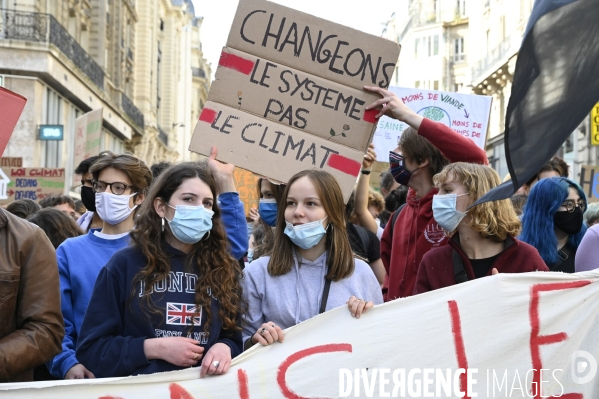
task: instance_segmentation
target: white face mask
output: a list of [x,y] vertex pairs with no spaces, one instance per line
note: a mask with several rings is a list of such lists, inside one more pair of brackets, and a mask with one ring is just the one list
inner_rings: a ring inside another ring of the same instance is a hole
[[290,238],[293,243],[301,248],[307,250],[317,245],[326,233],[326,230],[322,224],[327,218],[326,218],[312,222],[294,226],[293,224],[286,221],[286,226],[284,233]]
[[101,193],[96,193],[95,196],[96,211],[102,220],[111,225],[117,225],[127,219],[133,211],[139,205],[136,205],[132,208],[129,207],[129,199],[137,194],[136,193],[129,195],[116,195],[111,193],[103,192]]
[[468,193],[459,195],[455,194],[435,195],[433,196],[432,207],[434,219],[439,225],[444,230],[448,233],[453,232],[458,226],[462,220],[467,214],[456,210],[457,202],[457,197],[461,196],[470,195]]

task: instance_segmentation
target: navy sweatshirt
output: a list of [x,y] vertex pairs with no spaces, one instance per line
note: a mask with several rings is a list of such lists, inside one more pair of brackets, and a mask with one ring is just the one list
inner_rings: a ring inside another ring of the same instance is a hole
[[163,360],[147,360],[144,351],[144,340],[150,338],[181,336],[198,340],[205,349],[204,354],[218,341],[231,347],[231,356],[235,357],[242,352],[241,332],[230,332],[222,329],[222,323],[218,316],[218,301],[214,296],[211,304],[212,316],[209,333],[204,332],[204,325],[206,321],[206,312],[201,309],[195,312],[195,284],[198,278],[197,272],[185,267],[186,254],[173,248],[163,241],[163,248],[171,260],[171,269],[168,278],[154,285],[151,295],[151,299],[159,314],[150,313],[147,308],[140,281],[136,281],[132,297],[132,283],[136,275],[147,262],[140,250],[134,247],[129,247],[116,252],[98,276],[81,329],[76,354],[78,360],[97,377],[113,377],[155,373],[182,369]]

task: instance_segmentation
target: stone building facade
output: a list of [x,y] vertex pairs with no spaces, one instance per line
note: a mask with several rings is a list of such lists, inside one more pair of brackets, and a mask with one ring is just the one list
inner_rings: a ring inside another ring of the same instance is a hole
[[[73,165],[75,119],[83,113],[103,107],[101,148],[119,153],[130,151],[149,164],[162,160],[173,162],[190,158],[187,148],[195,123],[206,100],[211,73],[201,51],[200,30],[202,19],[197,17],[191,0],[18,0],[0,0],[0,85],[25,96],[28,102],[4,154],[8,157],[22,157],[24,167],[50,167],[65,168],[66,182],[72,181]],[[38,139],[39,125],[63,125],[64,139],[60,141],[43,141]],[[75,187],[67,187],[66,191],[76,196]]]

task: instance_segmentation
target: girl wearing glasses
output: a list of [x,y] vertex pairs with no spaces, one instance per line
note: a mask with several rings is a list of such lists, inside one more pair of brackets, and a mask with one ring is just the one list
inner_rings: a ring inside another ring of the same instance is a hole
[[[139,211],[135,229],[131,232],[132,246],[117,252],[99,274],[82,327],[77,352],[78,359],[98,377],[116,377],[170,371],[201,365],[201,375],[226,373],[233,357],[241,352],[240,304],[241,290],[239,283],[240,270],[237,260],[229,253],[222,211],[217,201],[216,182],[207,167],[194,163],[183,163],[165,170],[153,184]],[[223,166],[233,173],[233,165]]]
[[498,174],[488,166],[459,162],[448,165],[438,174],[432,178],[439,192],[432,198],[432,210],[435,219],[449,237],[447,246],[432,249],[424,255],[419,266],[414,294],[426,292],[498,273],[518,273],[534,271],[548,271],[547,267],[533,247],[514,238],[520,231],[521,224],[509,199],[479,204],[469,209],[469,206],[487,192],[501,183]]
[[151,172],[144,162],[131,155],[117,155],[110,152],[102,152],[90,169],[94,180],[96,211],[103,221],[103,228],[99,231],[92,231],[82,236],[68,239],[59,246],[56,251],[60,277],[61,306],[65,324],[65,335],[62,345],[62,352],[47,363],[50,373],[57,378],[72,379],[93,378],[94,374],[81,364],[75,355],[75,351],[83,320],[98,274],[115,252],[128,246],[130,241],[129,233],[134,225],[134,218],[138,207],[144,199],[144,195],[152,180]]
[[564,177],[553,177],[540,180],[532,189],[525,206],[522,218],[523,227],[520,239],[535,247],[551,271],[559,271],[569,273],[575,273],[575,256],[579,245],[586,231],[583,221],[583,214],[587,206],[586,195],[580,186],[571,180]]

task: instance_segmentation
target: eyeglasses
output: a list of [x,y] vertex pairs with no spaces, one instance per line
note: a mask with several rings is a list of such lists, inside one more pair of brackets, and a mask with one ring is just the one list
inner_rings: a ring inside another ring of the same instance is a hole
[[566,208],[569,213],[573,213],[576,207],[579,207],[582,211],[583,213],[586,209],[586,205],[582,199],[577,200],[579,201],[569,200],[567,200],[562,203],[562,206]]
[[101,193],[106,191],[107,186],[110,186],[112,193],[116,195],[120,195],[124,193],[127,188],[132,188],[133,186],[125,184],[121,182],[117,182],[109,183],[102,181],[98,181],[93,183],[93,188],[96,193]]

